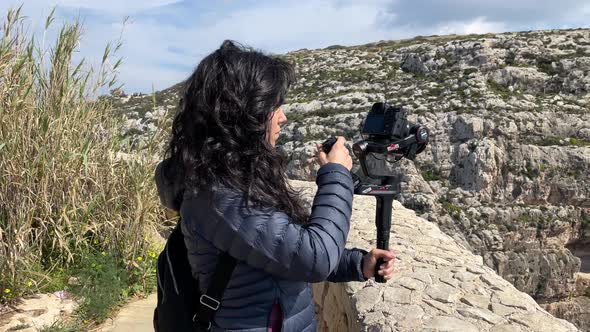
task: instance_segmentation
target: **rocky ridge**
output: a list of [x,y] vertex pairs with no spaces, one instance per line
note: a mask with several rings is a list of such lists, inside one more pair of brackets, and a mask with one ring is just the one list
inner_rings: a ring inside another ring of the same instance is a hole
[[[422,217],[439,225],[444,232],[470,251],[483,257],[483,262],[520,290],[530,295],[555,315],[569,319],[581,329],[590,331],[590,314],[584,296],[590,296],[590,42],[590,29],[578,29],[461,36],[431,36],[399,41],[385,41],[352,47],[335,46],[319,50],[300,50],[283,55],[295,65],[300,78],[294,87],[284,108],[289,120],[279,140],[279,147],[290,156],[289,176],[293,179],[313,180],[314,166],[309,159],[314,153],[314,145],[332,135],[344,135],[350,143],[361,139],[360,126],[372,104],[381,101],[403,106],[410,111],[410,119],[428,126],[433,134],[431,143],[415,162],[404,161],[393,166],[372,158],[370,165],[393,177],[400,192],[397,198],[403,205],[414,210]],[[154,131],[159,120],[176,108],[180,84],[151,96],[135,95],[116,100],[116,105],[127,117],[127,130],[138,144]],[[359,172],[356,159],[354,171]]]

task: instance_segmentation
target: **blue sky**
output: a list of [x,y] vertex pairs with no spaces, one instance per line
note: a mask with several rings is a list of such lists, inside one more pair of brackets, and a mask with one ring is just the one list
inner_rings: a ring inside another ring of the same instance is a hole
[[[126,92],[149,92],[166,88],[185,79],[204,56],[214,50],[226,39],[232,39],[269,53],[281,53],[304,48],[312,49],[335,45],[356,45],[382,40],[409,38],[419,35],[481,33],[530,30],[537,29],[590,27],[590,0],[584,0],[374,0],[300,0],[296,1],[278,0],[189,0],[0,0],[0,11],[3,17],[9,7],[22,5],[33,31],[41,31],[46,15],[56,6],[57,24],[79,17],[83,21],[84,31],[78,54],[95,63],[101,58],[104,47],[108,41],[117,40],[122,34],[123,46],[119,54],[123,59],[123,64],[118,73]],[[50,39],[57,32],[58,24],[47,35]],[[130,17],[124,26],[124,17]]]

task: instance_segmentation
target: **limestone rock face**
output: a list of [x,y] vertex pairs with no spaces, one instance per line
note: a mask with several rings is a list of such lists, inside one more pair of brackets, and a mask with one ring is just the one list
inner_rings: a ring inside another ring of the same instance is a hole
[[61,299],[57,296],[53,294],[38,294],[21,300],[14,307],[10,308],[0,316],[0,332],[14,331],[33,332],[39,331],[52,325],[60,318],[66,317],[72,313],[78,304],[72,299]]
[[573,323],[580,328],[581,331],[586,331],[590,330],[590,326],[588,323],[590,320],[590,298],[586,297],[577,297],[570,301],[557,302],[546,304],[540,304],[546,310]]
[[547,74],[540,72],[533,68],[507,67],[491,73],[490,80],[498,84],[507,88],[511,87],[519,89],[524,91],[536,93],[544,92],[546,82],[549,78]]
[[[394,278],[383,284],[377,283],[372,279],[366,282],[334,283],[325,282],[313,284],[314,298],[317,308],[320,331],[544,331],[577,331],[576,327],[567,321],[555,318],[537,304],[533,298],[517,289],[484,264],[481,256],[475,255],[442,232],[437,225],[419,217],[411,210],[406,209],[399,202],[394,201],[390,239],[391,249],[396,251]],[[353,212],[347,247],[357,247],[369,250],[374,247],[376,237],[374,219],[376,204],[373,196],[354,195]],[[305,190],[305,197],[311,203],[317,189],[314,182],[291,181],[295,188]]]

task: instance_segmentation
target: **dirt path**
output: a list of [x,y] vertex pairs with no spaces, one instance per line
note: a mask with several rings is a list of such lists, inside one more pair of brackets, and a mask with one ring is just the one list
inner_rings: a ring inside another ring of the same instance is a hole
[[154,293],[145,299],[140,300],[127,304],[118,314],[113,320],[108,320],[99,331],[102,332],[152,332],[154,331],[152,323],[153,314],[157,299],[157,294]]

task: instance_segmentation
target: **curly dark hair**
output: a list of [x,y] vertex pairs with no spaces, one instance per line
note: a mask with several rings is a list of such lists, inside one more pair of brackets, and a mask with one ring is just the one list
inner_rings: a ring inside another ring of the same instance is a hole
[[308,222],[309,212],[300,192],[292,188],[286,179],[287,157],[266,140],[267,124],[274,111],[283,104],[289,88],[295,81],[294,69],[291,64],[275,56],[271,56],[226,39],[219,48],[204,58],[184,84],[184,92],[172,125],[172,135],[165,154],[170,161],[164,171],[169,179],[183,184],[185,190],[200,191],[215,191],[220,185],[237,190],[245,196],[246,205],[275,208],[288,214],[294,223],[303,224]]

